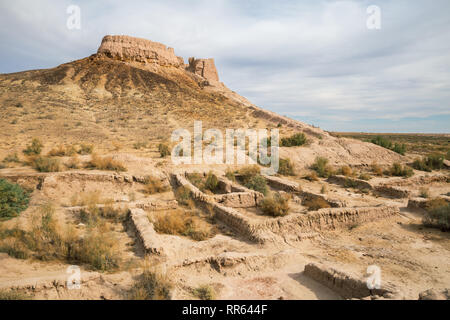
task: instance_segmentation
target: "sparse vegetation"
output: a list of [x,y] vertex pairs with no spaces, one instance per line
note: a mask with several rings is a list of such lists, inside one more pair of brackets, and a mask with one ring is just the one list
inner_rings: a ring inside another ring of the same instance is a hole
[[423,198],[429,198],[430,194],[429,196],[429,189],[425,188],[421,187],[423,188],[420,188],[419,192],[419,196]]
[[258,174],[256,175],[251,177],[244,185],[248,188],[254,190],[263,194],[266,195],[268,191],[267,183],[265,178]]
[[202,285],[197,288],[193,289],[193,295],[201,300],[215,300],[215,292],[214,288],[208,285]]
[[228,168],[225,174],[225,177],[231,181],[234,182],[236,181],[235,173],[231,170]]
[[318,181],[319,179],[317,175],[316,171],[311,171],[308,175],[303,178],[305,179],[312,182],[314,181]]
[[86,168],[93,169],[103,170],[120,171],[127,171],[125,165],[121,162],[117,160],[114,160],[111,156],[101,157],[95,154],[93,154],[90,161],[86,164]]
[[12,153],[14,154],[11,154],[7,156],[3,159],[3,162],[8,163],[14,162],[15,163],[19,163],[20,161],[17,153]]
[[50,157],[55,157],[72,156],[76,154],[77,152],[76,148],[73,146],[69,146],[59,145],[59,146],[49,151],[47,155]]
[[26,149],[22,150],[25,155],[39,155],[42,151],[43,145],[39,139],[35,138],[34,138],[31,143],[31,144],[28,145]]
[[340,174],[348,177],[354,175],[353,170],[348,166],[342,166],[339,171]]
[[46,157],[42,156],[39,156],[35,157],[30,157],[29,162],[32,167],[40,172],[57,172],[61,171],[62,167],[60,160],[56,158]]
[[309,208],[307,209],[313,211],[314,211],[318,210],[322,208],[330,208],[330,204],[322,198],[320,197],[312,197],[314,198],[309,198],[304,200],[301,204]]
[[11,183],[4,179],[0,179],[0,219],[11,218],[17,216],[28,207],[29,201],[29,194],[21,187],[17,184]]
[[269,196],[265,197],[262,201],[260,206],[262,211],[265,215],[274,216],[272,217],[284,216],[288,214],[290,209],[289,204],[289,197],[284,195],[280,195],[279,193],[274,193]]
[[405,165],[405,166],[402,165],[398,163],[394,163],[392,166],[386,173],[391,176],[408,177],[410,177],[414,175],[413,169]]
[[161,180],[161,179],[154,177],[150,176],[145,179],[144,189],[144,193],[149,194],[161,193],[166,191],[168,190],[168,186],[164,184]]
[[328,189],[326,185],[322,185],[321,189],[320,193],[321,191],[321,194],[326,194],[328,191]]
[[361,173],[358,178],[362,180],[368,181],[372,179],[372,177],[367,173]]
[[279,168],[278,173],[285,176],[291,176],[295,175],[294,170],[294,166],[289,158],[287,159],[280,158],[279,161]]
[[81,155],[85,155],[92,154],[94,149],[94,146],[92,144],[82,143],[80,144],[79,145],[79,149],[78,147],[77,153]]
[[450,231],[450,204],[446,202],[439,205],[435,205],[428,209],[423,219],[423,224],[428,227],[438,228],[443,231]]
[[195,204],[193,200],[191,195],[191,191],[186,187],[184,186],[180,186],[175,192],[175,196],[178,202],[179,203],[184,206],[191,208],[195,207]]
[[383,176],[383,170],[380,166],[375,163],[374,162],[371,166],[372,173],[377,176]]
[[159,151],[162,158],[163,158],[171,154],[168,146],[165,144],[160,143],[158,146],[158,151]]
[[4,290],[0,290],[0,301],[3,300],[29,300],[32,298],[31,297],[17,290],[10,290],[2,289]]
[[326,178],[327,178],[333,174],[333,170],[328,164],[328,159],[327,159],[323,157],[317,157],[315,160],[314,164],[312,165],[312,169],[315,170],[319,177]]
[[305,144],[307,140],[307,139],[304,133],[298,133],[291,136],[292,137],[283,138],[282,137],[280,146],[285,147],[290,147],[301,146]]
[[440,170],[444,167],[444,163],[445,157],[442,155],[437,154],[433,154],[426,157],[422,159],[416,159],[413,164],[413,168],[417,170],[423,171],[430,172],[434,170]]
[[208,239],[213,235],[213,231],[211,225],[206,222],[201,216],[201,212],[197,210],[192,210],[177,209],[161,212],[155,212],[153,217],[155,230],[161,233],[186,236],[197,241],[202,241]]
[[205,186],[205,188],[213,192],[217,190],[219,182],[219,181],[216,175],[215,175],[211,172],[209,172],[206,177]]
[[386,138],[381,136],[374,137],[376,138],[371,139],[371,142],[375,144],[383,147],[393,151],[402,155],[404,155],[406,151],[406,146],[405,144],[395,143]]
[[174,285],[167,274],[155,269],[156,268],[150,269],[146,268],[140,277],[131,290],[129,294],[129,300],[171,300],[171,291]]

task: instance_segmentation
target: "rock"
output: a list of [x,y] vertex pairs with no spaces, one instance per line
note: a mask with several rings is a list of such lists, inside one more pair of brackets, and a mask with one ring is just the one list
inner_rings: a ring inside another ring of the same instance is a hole
[[430,289],[419,293],[419,300],[450,300],[450,293],[449,289],[445,289],[441,291],[439,291],[436,289]]
[[209,81],[216,82],[220,81],[219,80],[217,70],[215,66],[214,59],[210,58],[211,59],[195,59],[196,58],[192,57],[190,58],[189,59],[189,65],[186,70],[193,72],[193,73],[202,77]]

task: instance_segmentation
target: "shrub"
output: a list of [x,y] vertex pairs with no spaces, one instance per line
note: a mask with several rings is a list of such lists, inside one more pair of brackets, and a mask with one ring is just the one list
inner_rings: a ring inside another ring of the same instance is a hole
[[348,166],[342,166],[339,171],[342,175],[347,176],[352,176],[353,174],[353,170]]
[[444,231],[450,231],[450,204],[446,203],[445,205],[442,205],[429,210],[427,212],[423,219],[423,223],[425,226],[438,228]]
[[81,166],[79,158],[75,155],[76,156],[72,156],[68,162],[66,164],[67,168],[72,169],[79,169]]
[[168,275],[159,271],[146,269],[143,273],[140,278],[135,284],[131,290],[129,294],[129,299],[134,300],[171,300],[171,292],[173,285]]
[[371,140],[371,142],[380,146],[388,149],[400,154],[404,155],[406,151],[406,145],[404,144],[400,144],[396,143],[394,144],[389,140],[383,137],[379,136],[377,136]]
[[159,179],[151,176],[145,179],[144,192],[144,193],[149,194],[161,193],[167,191],[168,187]]
[[268,190],[267,183],[265,178],[258,174],[254,176],[253,176],[244,184],[247,188],[260,192],[265,195],[266,195]]
[[378,176],[382,176],[383,175],[383,171],[381,167],[375,163],[374,162],[371,166],[372,171],[374,175]]
[[241,177],[243,183],[245,184],[253,177],[260,174],[260,168],[256,165],[251,165],[242,168],[238,170],[238,173]]
[[110,156],[105,157],[101,157],[95,154],[91,155],[91,160],[87,163],[86,168],[102,170],[121,171],[125,171],[127,170],[125,166],[120,161],[116,160],[115,160]]
[[77,153],[81,155],[85,155],[92,154],[93,150],[94,150],[94,146],[91,144],[81,143],[79,146],[79,150],[78,148]]
[[296,134],[295,134],[290,137],[281,139],[281,146],[284,147],[289,147],[300,146],[305,144],[307,140],[305,135],[303,134],[305,133],[298,133]]
[[53,157],[57,156],[58,157],[69,156],[73,156],[77,152],[75,148],[76,147],[71,146],[69,147],[62,145],[57,146],[59,147],[54,148],[48,152],[47,156]]
[[206,178],[205,184],[205,188],[210,190],[214,192],[218,187],[219,181],[216,175],[215,175],[211,172],[209,172]]
[[38,155],[41,153],[43,146],[43,145],[38,138],[34,138],[31,143],[31,144],[27,146],[27,148],[23,150],[23,153],[27,155]]
[[280,158],[279,161],[279,168],[278,173],[282,175],[288,176],[292,176],[295,175],[294,171],[294,167],[290,159],[284,159]]
[[329,191],[328,190],[326,185],[322,185],[321,189],[320,193],[321,191],[321,194],[325,194]]
[[423,159],[416,159],[413,164],[413,167],[417,170],[423,171],[430,172],[433,170],[439,170],[443,168],[444,166],[444,155],[434,154],[430,155]]
[[406,146],[405,144],[401,144],[395,143],[394,147],[392,148],[392,152],[393,151],[402,155],[405,155],[406,151]]
[[142,148],[146,148],[147,147],[147,143],[145,142],[135,142],[133,145],[134,149],[137,149],[138,150]]
[[308,207],[309,210],[314,211],[318,210],[322,208],[330,208],[330,204],[322,198],[320,197],[312,197],[314,198],[309,198],[302,201],[302,204],[307,207]]
[[16,217],[17,216],[28,207],[29,201],[29,194],[25,191],[17,184],[11,183],[4,179],[0,179],[0,219]]
[[311,171],[308,175],[304,177],[307,180],[313,182],[313,181],[317,181],[319,180],[317,175],[316,171]]
[[407,166],[402,166],[402,165],[398,163],[394,163],[390,169],[389,169],[388,173],[392,176],[410,177],[414,175],[413,169]]
[[4,289],[0,290],[0,301],[3,300],[27,300],[31,299],[31,297],[19,291],[15,290],[9,290]]
[[40,172],[57,172],[61,171],[61,164],[59,159],[52,158],[48,157],[38,156],[39,157],[34,157],[30,159],[30,163],[32,167]]
[[232,170],[228,169],[227,170],[225,174],[225,177],[231,181],[235,182],[236,180],[235,174]]
[[169,148],[166,144],[159,144],[158,147],[158,151],[159,151],[162,158],[163,158],[171,154]]
[[327,159],[323,157],[317,157],[315,160],[314,164],[312,165],[312,169],[316,171],[319,177],[327,178],[334,173],[332,169],[328,164],[328,159]]
[[202,285],[197,288],[193,289],[193,295],[195,296],[201,300],[215,300],[215,289],[208,285]]
[[175,192],[175,196],[178,202],[182,205],[192,208],[195,206],[193,201],[192,198],[191,192],[187,187],[183,186],[180,186]]
[[371,180],[372,177],[367,173],[362,173],[359,175],[359,179],[367,181]]
[[264,214],[276,217],[279,216],[284,216],[288,214],[289,212],[289,199],[287,196],[283,196],[277,193],[276,193],[272,195],[263,199],[261,203],[261,209]]
[[3,162],[8,163],[12,162],[19,163],[20,161],[18,157],[17,153],[14,153],[9,155],[4,158]]

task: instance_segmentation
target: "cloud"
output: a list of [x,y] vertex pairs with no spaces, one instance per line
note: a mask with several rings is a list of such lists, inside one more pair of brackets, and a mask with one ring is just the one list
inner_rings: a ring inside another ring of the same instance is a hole
[[[381,7],[382,30],[370,30],[366,28],[367,8],[373,1],[240,1],[236,0],[198,1],[86,1],[18,0],[0,3],[0,72],[11,72],[29,69],[50,67],[93,54],[105,34],[127,34],[158,41],[175,48],[176,54],[181,56],[214,57],[223,82],[261,107],[305,121],[313,121],[328,130],[366,130],[368,120],[376,131],[399,128],[421,131],[449,130],[448,114],[450,99],[450,21],[449,15],[450,3],[446,0],[438,0],[426,2],[400,0],[396,1],[380,0],[375,3]],[[66,29],[67,7],[76,3],[81,8],[82,30]],[[391,126],[390,121],[398,121],[398,126]]]

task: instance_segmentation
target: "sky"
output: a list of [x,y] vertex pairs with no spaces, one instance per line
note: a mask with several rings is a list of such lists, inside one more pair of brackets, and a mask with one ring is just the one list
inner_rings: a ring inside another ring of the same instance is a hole
[[[0,0],[0,74],[33,69],[49,68],[94,54],[105,34],[121,34],[145,38],[174,48],[177,55],[183,57],[214,58],[221,80],[231,89],[244,96],[258,106],[331,131],[450,133],[450,0],[393,0],[349,1],[315,0],[296,1],[232,0],[153,0],[149,1],[83,0],[14,0]],[[69,29],[66,24],[71,15],[67,10],[73,4],[80,8],[80,29]],[[373,4],[380,9],[380,29],[369,29],[366,24],[373,14],[366,9]]]

